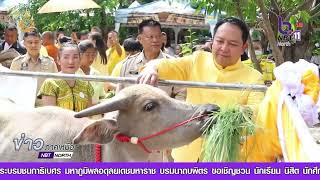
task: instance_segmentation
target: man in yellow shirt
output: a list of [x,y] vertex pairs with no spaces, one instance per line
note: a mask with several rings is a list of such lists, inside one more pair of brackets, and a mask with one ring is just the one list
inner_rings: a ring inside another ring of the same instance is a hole
[[107,66],[107,71],[110,76],[112,72],[117,63],[124,59],[125,59],[125,51],[123,47],[119,44],[118,35],[119,34],[115,31],[110,31],[108,34],[107,44],[108,50],[106,51],[107,59],[108,59]]
[[[154,85],[157,83],[158,78],[163,79],[209,82],[216,83],[234,83],[257,84],[263,84],[262,75],[257,71],[252,68],[243,65],[240,59],[241,55],[247,47],[247,41],[249,34],[248,29],[244,22],[236,18],[227,18],[217,23],[214,30],[214,36],[212,48],[212,53],[201,51],[193,53],[192,55],[170,60],[152,61],[146,65],[144,70],[140,74],[138,80],[141,83],[148,83]],[[264,93],[260,92],[254,92],[247,89],[231,90],[210,89],[192,88],[188,88],[186,101],[195,104],[213,103],[221,106],[237,104],[242,105],[246,105],[255,110],[256,106],[263,100]],[[175,162],[198,162],[201,153],[202,139],[200,138],[190,144],[173,150],[172,154]]]

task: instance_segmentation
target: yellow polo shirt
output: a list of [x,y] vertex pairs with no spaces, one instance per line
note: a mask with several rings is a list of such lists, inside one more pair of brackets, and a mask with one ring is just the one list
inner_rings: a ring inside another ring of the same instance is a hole
[[[237,63],[231,66],[224,68],[215,63],[212,53],[201,51],[197,51],[191,55],[175,59],[169,59],[161,61],[158,67],[159,78],[162,79],[178,80],[207,82],[216,83],[234,83],[257,84],[263,84],[261,73],[253,69],[242,64],[239,58]],[[247,105],[255,109],[262,100],[264,96],[264,92],[256,92],[248,90],[230,90],[212,89],[188,88],[186,101],[193,104],[201,104],[210,103],[217,104],[221,106],[232,104]],[[199,138],[190,144],[173,150],[172,154],[176,162],[196,162],[200,156],[202,143],[202,139]]]
[[107,59],[108,57],[107,67],[107,71],[108,75],[111,75],[113,70],[117,63],[118,63],[122,60],[125,59],[126,55],[125,57],[125,51],[123,47],[121,46],[120,46],[122,51],[121,55],[118,54],[115,47],[110,48],[106,51]]
[[96,57],[91,65],[94,68],[99,71],[101,75],[107,76],[108,74],[107,68],[107,64],[103,64],[101,61],[101,57],[99,53],[97,53]]

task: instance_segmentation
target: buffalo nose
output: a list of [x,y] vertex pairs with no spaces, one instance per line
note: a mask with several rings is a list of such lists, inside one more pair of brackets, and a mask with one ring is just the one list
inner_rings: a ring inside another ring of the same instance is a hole
[[202,106],[201,111],[203,114],[209,114],[213,112],[221,110],[219,109],[221,108],[217,105],[213,104],[206,104]]

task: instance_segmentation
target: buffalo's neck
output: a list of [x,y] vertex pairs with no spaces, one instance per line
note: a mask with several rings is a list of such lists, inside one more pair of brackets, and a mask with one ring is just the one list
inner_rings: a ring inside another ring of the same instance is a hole
[[142,148],[137,145],[132,144],[123,142],[119,142],[114,140],[113,141],[107,144],[102,146],[102,161],[105,162],[147,162],[148,160],[149,154],[142,149]]

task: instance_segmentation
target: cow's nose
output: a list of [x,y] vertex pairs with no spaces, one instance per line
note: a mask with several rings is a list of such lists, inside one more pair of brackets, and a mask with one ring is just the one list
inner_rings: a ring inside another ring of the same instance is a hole
[[201,110],[202,114],[211,114],[213,112],[221,110],[219,109],[221,108],[217,105],[213,104],[206,104],[202,106]]

